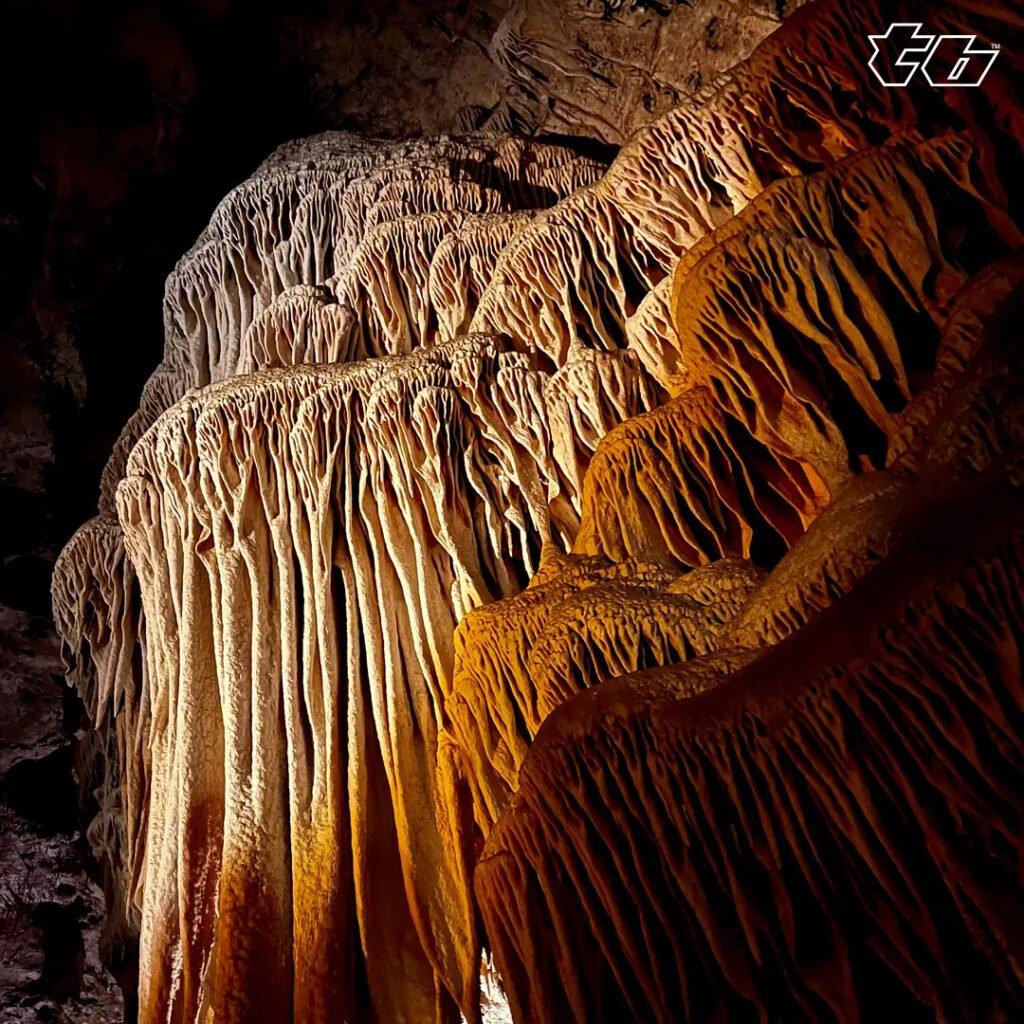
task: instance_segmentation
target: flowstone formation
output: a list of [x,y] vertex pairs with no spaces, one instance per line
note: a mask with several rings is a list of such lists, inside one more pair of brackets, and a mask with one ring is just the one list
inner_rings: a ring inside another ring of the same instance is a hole
[[[100,514],[69,543],[55,571],[54,602],[69,670],[108,751],[94,845],[109,866],[111,949],[138,947],[141,1021],[480,1021],[481,952],[491,951],[515,1021],[1012,1019],[1024,1010],[1017,907],[1021,897],[1020,361],[1013,338],[1022,303],[1021,212],[1012,191],[1024,166],[1016,43],[1022,14],[1000,6],[816,2],[801,9],[712,89],[636,134],[608,168],[564,142],[484,133],[393,143],[334,133],[284,146],[224,202],[167,282],[165,353],[104,474]],[[866,34],[898,17],[1004,45],[982,89],[883,89],[870,76]]]

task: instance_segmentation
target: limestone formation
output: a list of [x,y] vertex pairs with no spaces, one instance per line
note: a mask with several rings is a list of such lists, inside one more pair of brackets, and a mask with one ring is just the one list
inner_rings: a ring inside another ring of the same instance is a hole
[[[751,1013],[771,1020],[988,1019],[1019,1014],[1023,994],[1014,925],[1000,894],[1015,891],[1020,843],[1009,801],[1019,767],[1020,623],[1013,582],[1019,570],[1018,411],[1010,382],[1018,378],[1019,259],[992,263],[1020,245],[998,177],[979,189],[973,168],[994,168],[955,137],[892,145],[771,187],[722,228],[693,245],[675,269],[674,322],[686,370],[677,387],[684,397],[702,389],[752,438],[818,477],[829,506],[803,506],[813,523],[704,652],[673,652],[670,665],[609,680],[584,650],[562,643],[573,664],[561,676],[602,684],[571,697],[547,716],[511,782],[514,793],[490,833],[475,879],[487,929],[517,1020],[737,1020]],[[617,476],[600,450],[591,467],[578,549],[615,558],[666,556],[696,564],[711,554],[679,544],[680,525],[703,506],[693,498],[731,475],[701,471],[702,492],[685,481],[707,446],[657,443],[673,402],[635,421],[643,452]],[[976,200],[985,206],[959,228],[944,229],[935,198],[950,195],[945,185],[914,185],[907,173],[918,159],[971,194],[948,209],[955,220]],[[648,597],[647,614],[686,636],[687,619]],[[648,454],[685,452],[676,482]],[[519,686],[534,694],[545,685],[542,658]],[[915,228],[900,213],[901,181],[913,192]],[[877,228],[870,220],[884,192],[886,218]],[[602,443],[617,453],[626,424]],[[719,540],[725,522],[708,516]]]
[[[492,832],[477,874],[477,892],[515,1013],[532,1019],[659,1020],[732,1018],[755,1010],[777,1020],[870,1019],[885,1015],[982,1019],[1019,1013],[1022,997],[1012,906],[1021,837],[1011,807],[1020,768],[1019,607],[1016,599],[1020,500],[1015,484],[1021,414],[1004,386],[1020,369],[1016,330],[1022,301],[1018,290],[972,368],[973,385],[942,404],[934,432],[957,441],[958,460],[934,459],[915,472],[891,470],[862,478],[823,514],[723,632],[720,652],[662,670],[619,677],[564,703],[545,721],[520,772],[513,804]],[[557,936],[561,956],[536,956],[536,932]],[[600,801],[583,795],[590,778],[603,780]],[[995,437],[978,426],[1001,423]],[[936,452],[933,432],[922,451]]]
[[89,845],[102,862],[108,891],[108,916],[102,937],[107,964],[132,963],[137,939],[150,797],[150,742],[154,723],[150,714],[150,692],[143,662],[144,628],[135,571],[126,556],[120,527],[115,516],[105,513],[83,525],[62,553],[55,567],[53,600],[67,678],[85,701],[87,713],[102,743],[94,771],[102,781],[95,794],[100,810],[88,828]]
[[[283,146],[226,199],[166,283],[164,357],[107,466],[99,516],[75,537],[57,565],[53,594],[69,673],[112,752],[93,840],[117,878],[110,921],[139,948],[141,1021],[479,1022],[481,953],[491,952],[516,1022],[725,1020],[1010,1019],[1024,1007],[1015,919],[1020,872],[1020,363],[1014,344],[1024,224],[1012,190],[1022,167],[1017,64],[1001,59],[980,90],[882,90],[871,84],[866,33],[894,18],[887,5],[820,0],[802,7],[741,64],[637,133],[607,169],[566,142],[481,133],[392,143],[336,132]],[[1010,43],[1021,21],[1011,9],[963,1],[936,10],[904,2],[898,16]],[[680,101],[680,86],[651,66],[610,107],[602,137],[611,138],[647,89]],[[524,0],[506,26],[505,54],[522,54],[530,17],[540,0]],[[581,34],[579,61],[603,82],[602,62]],[[607,19],[642,17],[642,10],[606,5]],[[546,47],[534,41],[527,73],[535,77]],[[555,97],[572,65],[544,78]]]

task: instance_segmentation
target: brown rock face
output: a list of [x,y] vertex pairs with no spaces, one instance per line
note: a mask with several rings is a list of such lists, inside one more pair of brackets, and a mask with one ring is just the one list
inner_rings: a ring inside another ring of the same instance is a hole
[[[477,818],[490,832],[476,875],[476,892],[516,1018],[535,1020],[708,1020],[1013,1019],[1024,997],[1013,919],[1021,840],[1008,796],[1019,784],[1020,626],[1013,579],[1019,571],[1018,415],[1009,384],[1020,372],[1015,330],[1021,307],[1019,241],[1006,186],[1020,151],[992,160],[991,140],[961,121],[952,136],[923,131],[768,188],[730,221],[689,248],[675,268],[672,304],[682,372],[673,387],[680,397],[608,434],[590,464],[576,551],[609,556],[623,568],[638,557],[692,565],[782,540],[789,553],[733,612],[730,593],[721,594],[723,627],[693,648],[691,617],[651,594],[639,603],[625,596],[587,618],[588,635],[658,630],[675,638],[656,668],[638,672],[571,640],[558,645],[571,664],[555,674],[578,689],[538,724],[525,716],[515,737],[519,758]],[[468,654],[459,665],[503,685],[498,701],[527,703],[548,689],[544,615],[519,613],[524,638],[493,635],[466,619]],[[727,457],[714,461],[723,434],[692,414],[697,394],[733,427]],[[466,738],[485,780],[505,764],[485,744]],[[805,21],[799,15],[754,55],[750,67]],[[504,653],[522,651],[510,675]]]
[[[497,41],[563,110],[580,95],[574,122],[616,141],[672,95],[674,105],[626,143],[610,168],[563,142],[485,131],[393,143],[333,132],[283,146],[226,199],[166,283],[164,356],[104,473],[100,515],[76,534],[56,566],[53,596],[68,671],[105,743],[107,814],[92,830],[112,880],[109,933],[138,946],[141,1021],[479,1022],[481,952],[491,951],[515,1021],[1012,1020],[1024,1010],[1017,913],[1021,896],[1020,411],[1021,212],[1012,191],[1022,166],[1016,14],[996,6],[816,2],[799,10],[737,67],[692,99],[657,61],[634,64],[614,33],[628,23],[637,53],[690,9],[616,5],[580,21],[579,52],[545,72],[554,7],[532,0],[512,7]],[[880,89],[870,76],[867,34],[898,18],[1001,42],[1006,52],[979,90]],[[745,41],[769,15],[753,8],[733,24]]]

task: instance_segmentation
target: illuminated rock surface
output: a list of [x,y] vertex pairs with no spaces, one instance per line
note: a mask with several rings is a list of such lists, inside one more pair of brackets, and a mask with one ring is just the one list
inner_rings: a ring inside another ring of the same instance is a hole
[[[141,1021],[479,1021],[481,949],[490,949],[516,1021],[743,1020],[1012,1019],[1024,1009],[1018,936],[1021,785],[1019,360],[1021,124],[1014,62],[1000,61],[981,90],[878,89],[866,67],[866,32],[894,18],[888,7],[821,2],[802,8],[735,70],[637,133],[608,168],[567,144],[489,132],[392,143],[333,132],[283,146],[226,199],[166,284],[164,355],[104,474],[101,513],[70,542],[55,571],[54,603],[69,673],[107,745],[106,801],[90,837],[114,879],[109,929],[139,946]],[[916,12],[938,30],[1014,39],[1012,13],[966,4]]]

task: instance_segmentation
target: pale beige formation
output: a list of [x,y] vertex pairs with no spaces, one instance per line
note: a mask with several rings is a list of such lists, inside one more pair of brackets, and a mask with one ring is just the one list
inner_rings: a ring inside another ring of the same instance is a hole
[[102,761],[103,783],[96,795],[100,810],[89,826],[88,839],[113,890],[102,940],[110,948],[131,943],[139,929],[150,796],[151,739],[159,726],[150,713],[150,690],[144,662],[145,631],[135,570],[125,552],[120,525],[113,514],[104,512],[81,527],[59,557],[54,572],[53,602],[67,678],[80,694],[93,725],[104,738]]
[[[377,1019],[421,1021],[450,988],[468,1013],[475,1005],[479,961],[467,865],[452,855],[468,846],[450,809],[455,784],[440,739],[443,691],[452,674],[454,625],[469,609],[524,585],[541,535],[565,544],[558,505],[570,510],[579,452],[560,447],[560,438],[599,433],[638,410],[645,394],[619,359],[593,360],[568,394],[554,376],[491,337],[473,336],[404,357],[266,371],[197,391],[163,415],[133,451],[117,500],[127,547],[139,575],[147,626],[146,661],[155,720],[168,723],[153,743],[150,846],[163,860],[148,869],[142,921],[142,1003],[152,1015],[213,1013],[235,1021],[270,1008],[311,1020],[354,1000],[355,980],[332,965],[364,959]],[[179,956],[188,967],[178,978],[162,968]],[[398,962],[408,965],[401,987],[391,977]],[[291,965],[291,994],[278,981]]]
[[[125,808],[128,839],[112,838],[109,857],[122,882],[116,913],[140,930],[143,1019],[168,1015],[320,1019],[337,1005],[382,1020],[450,1019],[457,999],[471,1018],[478,1012],[479,950],[468,869],[446,852],[463,848],[439,739],[442,681],[450,680],[454,624],[469,608],[522,587],[546,542],[566,547],[578,524],[580,475],[599,436],[654,401],[650,386],[628,355],[578,351],[559,368],[540,358],[532,342],[458,334],[501,246],[530,216],[529,209],[593,180],[600,167],[562,147],[502,138],[368,145],[343,135],[286,147],[218,209],[210,228],[168,281],[166,355],[104,476],[104,505],[117,501],[130,563],[115,518],[81,532],[58,565],[55,593],[74,683],[90,687],[90,713],[135,742],[118,760],[144,753],[145,776],[111,777],[104,798]],[[114,636],[95,619],[117,620]],[[408,983],[393,984],[400,964]]]

